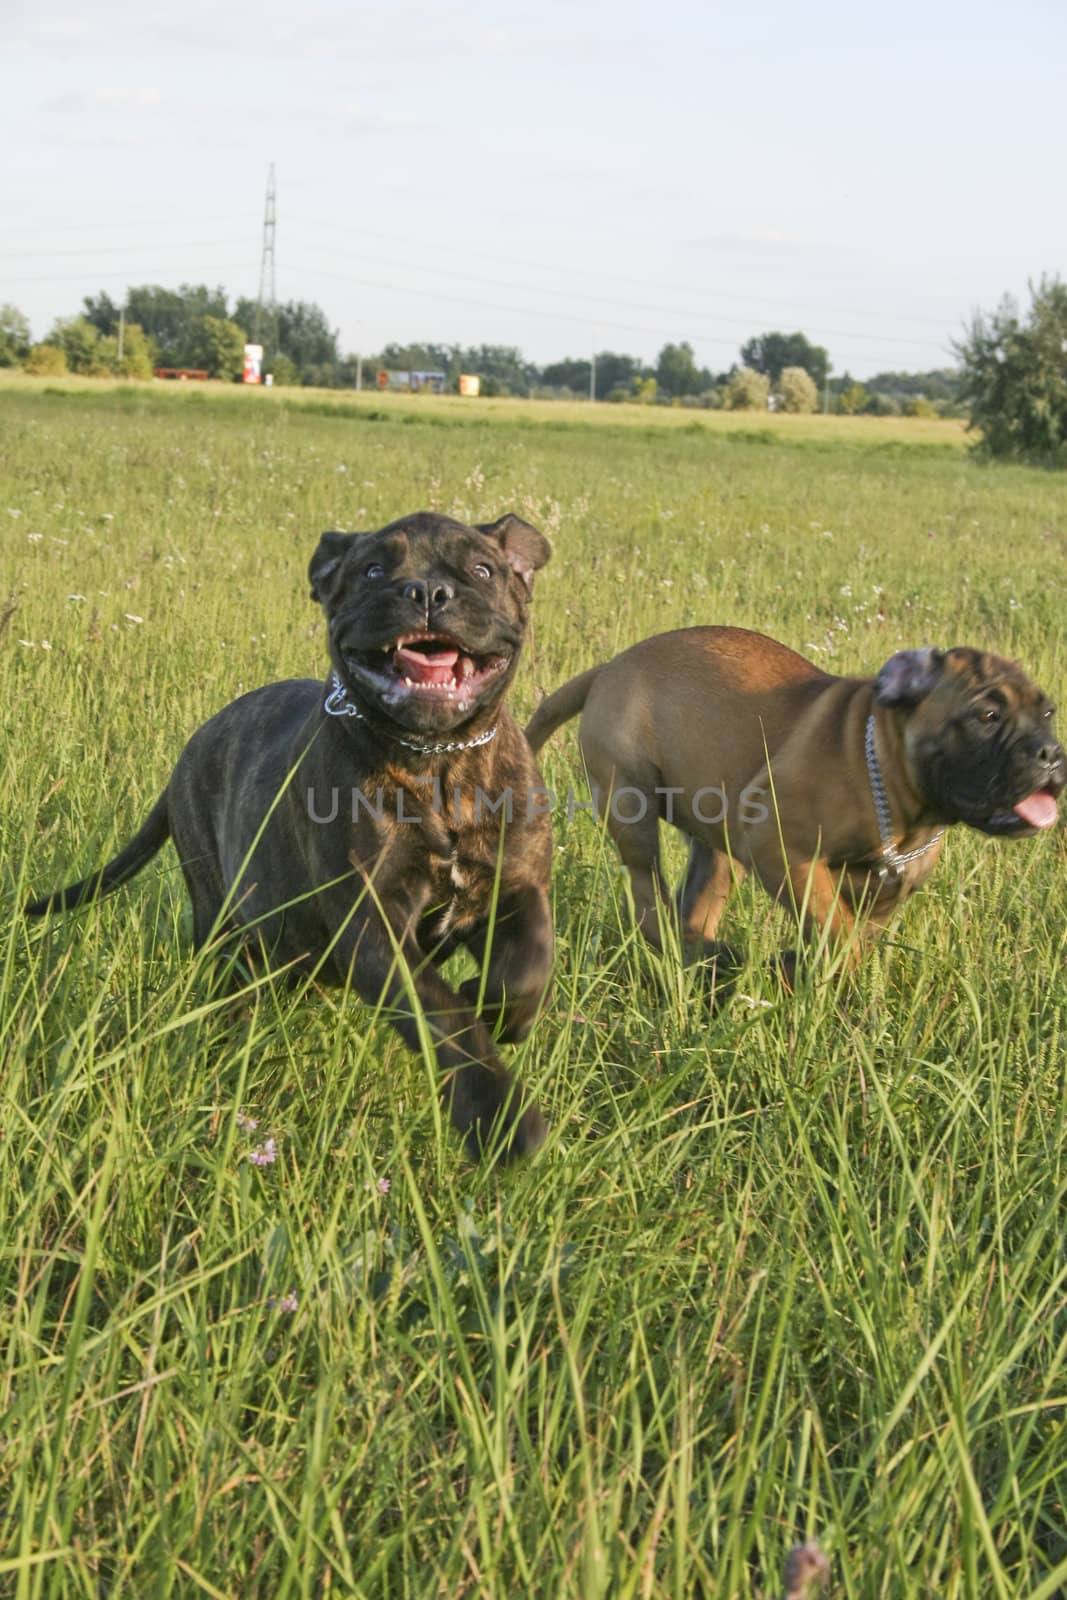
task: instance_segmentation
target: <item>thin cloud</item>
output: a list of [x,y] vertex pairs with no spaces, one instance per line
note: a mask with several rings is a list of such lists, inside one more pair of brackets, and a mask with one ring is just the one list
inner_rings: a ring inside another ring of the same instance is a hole
[[244,13],[220,11],[203,0],[190,0],[178,11],[147,8],[133,0],[104,0],[90,12],[69,3],[37,8],[22,4],[0,29],[0,40],[7,52],[47,56],[51,60],[96,57],[149,57],[158,53],[240,57],[244,61],[273,59],[384,64],[406,60],[468,57],[500,58],[516,51],[518,41],[509,29],[486,23],[460,9],[426,11],[422,7],[385,8],[367,5],[342,10],[322,4],[297,11],[285,0],[264,0],[253,18]]
[[844,256],[855,256],[854,248],[836,241],[789,234],[775,229],[740,230],[693,236],[679,241],[682,248],[695,251],[713,251],[719,256],[739,258],[758,263],[779,264],[787,259],[799,256],[822,257],[829,253],[839,260]]
[[71,89],[42,103],[41,110],[50,115],[89,116],[101,112],[126,116],[154,112],[163,108],[163,97],[157,88],[149,86],[122,87],[100,87],[89,90]]

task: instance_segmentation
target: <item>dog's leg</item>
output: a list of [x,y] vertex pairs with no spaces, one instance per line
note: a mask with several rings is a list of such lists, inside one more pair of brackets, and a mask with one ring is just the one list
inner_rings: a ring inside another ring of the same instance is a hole
[[698,944],[714,939],[728,898],[735,881],[744,877],[744,867],[732,863],[728,855],[694,839],[690,846],[687,871],[678,899],[679,916],[684,939]]
[[[443,1079],[443,1097],[453,1123],[475,1158],[493,1146],[504,1160],[531,1152],[543,1141],[547,1126],[535,1105],[523,1106],[521,1088],[499,1059],[488,1029],[465,1000],[453,991],[422,952],[410,931],[394,934],[406,963]],[[350,923],[337,958],[350,960],[353,988],[368,1005],[386,1004],[393,1024],[412,1051],[420,1048],[420,1025],[394,951],[394,940],[376,915]]]
[[740,955],[732,948],[714,938],[736,877],[744,878],[744,868],[730,860],[727,854],[695,839],[691,841],[686,876],[677,897],[677,908],[686,961],[706,966],[720,990],[732,971],[741,965]]
[[[547,896],[539,885],[530,884],[499,899],[485,975],[463,982],[460,993],[473,1006],[482,992],[481,1015],[506,1043],[523,1040],[538,1015],[550,983],[553,956],[553,931]],[[480,963],[485,961],[489,930],[486,925],[468,941],[468,947]]]
[[636,923],[649,944],[659,952],[663,949],[660,920],[664,911],[670,916],[672,908],[669,888],[662,870],[659,835],[659,823],[654,803],[649,804],[647,795],[644,814],[631,820],[611,809],[607,810],[605,822],[629,876]]
[[[856,914],[841,896],[838,876],[821,860],[791,860],[783,871],[780,842],[776,842],[754,860],[754,866],[762,884],[777,901],[786,905],[800,921],[803,938],[809,944],[825,934],[838,946],[848,943],[847,964],[852,968],[858,966],[860,959],[859,940],[851,937],[856,927]],[[782,951],[775,964],[779,974],[788,987],[792,988],[800,955],[799,950]]]

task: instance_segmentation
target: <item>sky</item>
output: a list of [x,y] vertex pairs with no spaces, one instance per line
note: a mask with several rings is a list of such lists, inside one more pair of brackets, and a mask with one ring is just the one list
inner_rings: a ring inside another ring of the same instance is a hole
[[277,297],[318,301],[349,352],[377,352],[385,342],[509,343],[539,362],[611,348],[652,360],[664,342],[689,339],[702,366],[725,371],[753,333],[799,330],[828,349],[837,374],[943,367],[969,316],[1012,293],[1025,302],[1028,280],[1067,271],[1067,158],[1062,117],[1067,11],[1061,0],[901,0],[889,8],[822,0],[680,0],[658,5],[645,0],[446,0],[436,5],[206,0],[0,0],[0,297],[28,315],[36,338],[102,288],[118,300],[126,283],[222,283],[233,296],[257,293],[267,169],[277,168]]

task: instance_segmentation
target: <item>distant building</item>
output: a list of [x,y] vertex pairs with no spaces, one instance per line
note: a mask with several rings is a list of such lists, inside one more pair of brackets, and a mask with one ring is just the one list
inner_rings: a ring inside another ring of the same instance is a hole
[[376,386],[379,391],[424,392],[439,394],[446,392],[447,384],[447,374],[441,371],[403,371],[379,369],[376,378]]

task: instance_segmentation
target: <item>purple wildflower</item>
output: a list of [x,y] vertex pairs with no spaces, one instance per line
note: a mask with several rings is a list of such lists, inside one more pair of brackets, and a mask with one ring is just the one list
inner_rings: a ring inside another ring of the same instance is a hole
[[255,1166],[264,1167],[274,1163],[277,1155],[275,1142],[274,1138],[268,1138],[263,1145],[255,1149],[249,1153],[249,1159]]

